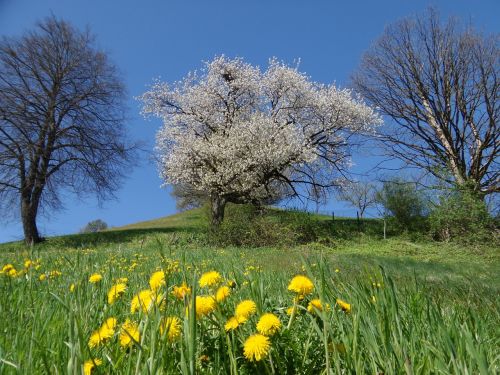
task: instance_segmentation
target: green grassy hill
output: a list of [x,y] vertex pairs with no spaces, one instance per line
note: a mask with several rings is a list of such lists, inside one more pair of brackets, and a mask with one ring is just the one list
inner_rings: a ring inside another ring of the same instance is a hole
[[[233,242],[272,240],[277,244],[255,247],[216,244],[221,239],[208,231],[205,210],[199,209],[95,233],[53,237],[34,247],[27,247],[21,242],[0,244],[0,373],[81,373],[85,366],[98,368],[92,373],[182,373],[233,374],[402,373],[498,373],[500,366],[498,322],[500,318],[500,254],[494,244],[466,245],[455,243],[439,243],[423,237],[391,233],[388,239],[382,239],[381,221],[342,219],[332,222],[330,217],[278,210],[271,210],[250,220],[248,208],[230,207],[221,232]],[[208,271],[218,271],[223,280],[234,287],[215,307],[205,306],[206,299],[195,300],[207,312],[185,313],[193,307],[194,298],[175,300],[175,288],[186,282],[196,294],[213,300],[217,290],[198,283],[200,276]],[[258,319],[263,313],[271,313],[281,321],[279,331],[269,342],[271,350],[263,348],[263,361],[248,361],[247,341],[255,332]],[[253,315],[240,320],[233,332],[225,328],[242,300],[254,300]],[[294,296],[288,284],[296,274],[307,275],[315,286],[304,295]],[[141,293],[149,294],[157,282],[160,289],[154,289],[156,302],[136,311]],[[110,302],[110,292],[121,278],[127,278],[126,285],[115,302]],[[166,336],[161,333],[166,317],[175,317],[179,323]],[[134,327],[138,340],[134,343],[124,331],[123,324]],[[320,313],[311,307],[314,299],[330,306]],[[110,316],[118,323],[101,335]],[[349,303],[348,311],[343,310],[338,298]]]
[[[385,241],[382,237],[382,221],[374,219],[363,220],[360,227],[355,219],[345,218],[337,218],[334,223],[329,216],[271,209],[265,213],[265,225],[279,223],[274,230],[279,231],[290,222],[304,221],[304,215],[312,225],[318,225],[320,235],[316,240],[289,246],[264,246],[255,248],[227,246],[234,254],[245,250],[255,256],[255,261],[266,267],[281,269],[297,262],[302,258],[322,254],[328,257],[334,264],[357,272],[368,267],[381,266],[396,275],[407,277],[418,277],[443,283],[460,281],[467,283],[471,280],[484,283],[485,287],[500,289],[500,252],[495,244],[471,245],[437,242],[423,238],[413,239],[407,235],[390,235]],[[135,247],[143,248],[152,243],[160,243],[175,247],[182,246],[202,252],[222,247],[213,244],[207,237],[207,214],[205,209],[199,208],[160,218],[112,228],[103,232],[50,237],[33,249],[27,247],[21,242],[15,242],[0,244],[0,260],[10,253],[24,254],[34,251],[38,254],[48,251],[64,251],[70,249],[96,248],[101,249]],[[241,208],[229,207],[226,217],[226,225],[236,220],[245,221]],[[292,231],[302,230],[302,226],[292,226]],[[236,235],[246,235],[237,231]]]

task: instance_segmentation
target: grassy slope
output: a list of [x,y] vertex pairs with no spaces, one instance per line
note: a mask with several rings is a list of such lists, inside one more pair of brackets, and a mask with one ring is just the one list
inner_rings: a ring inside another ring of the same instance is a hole
[[[216,269],[237,281],[237,299],[253,298],[267,311],[283,309],[291,304],[287,284],[293,274],[306,272],[315,275],[318,281],[323,274],[329,283],[327,301],[334,301],[337,296],[348,299],[360,312],[354,316],[364,334],[356,339],[349,319],[340,314],[331,314],[331,327],[343,327],[342,334],[332,332],[331,337],[342,337],[346,347],[351,348],[359,340],[363,341],[359,351],[348,351],[347,358],[335,358],[332,363],[341,363],[347,372],[378,373],[369,366],[368,359],[377,357],[386,373],[402,373],[402,365],[390,364],[402,358],[397,349],[411,350],[410,357],[431,367],[414,373],[434,373],[439,357],[445,374],[453,368],[447,355],[453,352],[466,366],[471,358],[463,344],[475,338],[470,350],[483,347],[492,374],[498,369],[498,333],[495,328],[499,315],[498,303],[500,258],[498,250],[487,245],[474,248],[421,240],[416,241],[400,236],[384,240],[377,236],[354,232],[326,242],[283,248],[220,248],[208,246],[204,240],[204,214],[202,210],[193,210],[165,218],[134,224],[100,233],[54,237],[30,250],[21,243],[0,244],[0,265],[11,262],[20,268],[24,258],[41,259],[42,268],[27,282],[20,278],[0,284],[5,303],[0,305],[0,329],[5,333],[0,339],[0,372],[19,373],[66,372],[71,358],[65,341],[75,344],[82,362],[91,355],[85,345],[90,334],[110,312],[123,319],[127,317],[131,295],[148,286],[149,274],[162,264],[161,259],[177,259],[182,270],[170,282],[178,285],[182,279],[190,281],[194,274]],[[106,294],[112,280],[124,276],[129,278],[129,289],[121,304],[106,307]],[[291,344],[283,343],[283,352],[293,353],[281,362],[288,363],[294,358],[301,359],[304,352],[302,344],[309,339],[303,335],[309,331],[298,327],[289,337]],[[111,346],[118,372],[129,373],[142,361],[134,350],[130,357]],[[146,345],[144,351],[145,359],[170,373],[178,373],[178,368],[168,368],[183,359],[160,356]],[[399,310],[395,310],[390,287],[373,292],[372,279],[384,283],[378,265],[383,267],[398,288]],[[403,328],[400,333],[394,325],[396,317],[386,317],[386,326],[377,324],[381,321],[371,308],[371,302],[363,303],[372,293],[377,293],[377,305],[384,314],[396,314]],[[229,363],[227,359],[217,359],[224,351],[214,349],[210,355],[214,361],[212,373],[219,373],[219,366]],[[63,275],[47,283],[38,282],[38,273],[60,270]],[[86,281],[93,271],[104,274],[103,288],[95,288]],[[352,222],[339,220],[335,226],[352,229]],[[321,358],[321,345],[315,352],[303,358]],[[76,294],[67,293],[71,282],[77,285]],[[301,373],[314,366],[302,361]],[[152,337],[151,342],[159,343],[152,331],[143,337]],[[428,307],[441,313],[428,317]],[[469,373],[476,373],[478,367],[472,362]],[[157,325],[160,316],[157,312],[151,320]],[[237,364],[244,370],[247,366],[241,358]],[[110,372],[112,367],[107,363],[101,371]],[[209,337],[201,337],[200,342],[210,343]],[[70,331],[78,325],[67,323],[79,321],[78,330]],[[72,306],[70,316],[64,306]],[[161,353],[179,353],[178,349]],[[460,367],[454,373],[466,373]],[[245,373],[257,373],[250,368]],[[300,327],[308,327],[303,320]]]
[[[344,232],[343,238],[335,239],[326,245],[316,243],[288,248],[232,249],[232,253],[248,253],[258,265],[275,270],[292,270],[301,263],[301,259],[319,255],[325,256],[333,267],[342,268],[351,273],[356,273],[381,266],[393,276],[407,278],[416,277],[440,284],[444,287],[449,283],[467,284],[474,282],[493,292],[500,290],[500,252],[495,248],[486,244],[482,246],[468,246],[450,243],[441,243],[425,240],[416,241],[402,236],[395,236],[384,240],[378,236],[355,233],[346,237]],[[122,247],[142,247],[144,243],[159,241],[172,245],[179,245],[199,250],[210,258],[216,250],[200,241],[203,236],[206,220],[206,215],[202,208],[188,211],[165,217],[114,228],[104,232],[93,234],[81,234],[49,238],[45,243],[37,246],[37,251],[62,250],[87,247],[104,249],[118,245]],[[26,252],[26,247],[20,242],[0,244],[0,264],[2,260],[2,254]],[[348,232],[356,227],[355,220],[339,219],[335,225],[346,225]],[[313,215],[314,219],[325,221],[331,219],[327,216]],[[379,225],[376,221],[370,220],[365,223],[369,226]]]

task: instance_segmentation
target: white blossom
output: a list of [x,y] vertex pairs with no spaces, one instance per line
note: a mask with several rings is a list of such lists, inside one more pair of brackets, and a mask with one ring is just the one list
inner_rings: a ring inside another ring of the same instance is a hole
[[228,201],[261,200],[270,195],[270,187],[281,184],[293,188],[298,183],[327,187],[338,177],[335,171],[343,171],[350,161],[348,153],[349,136],[371,131],[381,121],[374,111],[348,90],[313,82],[305,74],[274,59],[270,60],[267,70],[262,71],[238,58],[232,59],[221,56],[206,64],[200,72],[191,73],[184,79],[171,85],[158,81],[140,98],[143,102],[143,114],[159,116],[164,124],[157,134],[156,147],[159,157],[160,175],[166,184],[188,184],[212,196],[225,197]]

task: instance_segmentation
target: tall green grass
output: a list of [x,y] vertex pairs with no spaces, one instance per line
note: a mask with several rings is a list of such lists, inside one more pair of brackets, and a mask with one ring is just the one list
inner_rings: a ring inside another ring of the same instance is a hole
[[[40,259],[40,269],[29,268],[18,277],[0,275],[0,373],[13,374],[61,373],[80,374],[85,360],[100,359],[104,363],[94,368],[94,373],[217,374],[273,374],[385,373],[428,374],[471,373],[489,374],[499,372],[500,347],[498,285],[489,290],[480,279],[469,278],[437,282],[407,271],[397,272],[398,266],[387,269],[368,262],[362,266],[337,260],[334,249],[329,252],[319,245],[308,252],[303,249],[251,249],[196,247],[185,237],[166,233],[121,245],[110,243],[90,248],[48,248],[0,255],[0,266],[11,262],[19,272],[25,259]],[[231,296],[220,304],[211,315],[196,318],[195,295],[213,294],[213,290],[199,287],[197,280],[202,273],[216,269],[224,278],[236,282]],[[271,350],[262,361],[253,362],[246,359],[243,350],[245,340],[256,331],[257,320],[264,312],[272,312],[281,319],[281,331],[271,338]],[[111,315],[121,324],[128,318],[138,322],[141,332],[141,339],[128,349],[120,347],[118,333],[104,345],[91,349],[88,345],[89,336]],[[154,307],[149,313],[130,313],[130,302],[134,294],[148,287],[149,276],[156,270],[164,270],[168,276],[161,290],[165,308]],[[304,274],[314,281],[315,291],[297,304],[297,313],[291,316],[285,311],[293,305],[293,293],[286,289],[290,280],[295,274]],[[234,331],[226,332],[224,326],[238,302],[245,299],[256,301],[257,313]],[[161,321],[166,316],[178,316],[182,322],[182,337],[172,343],[158,332]],[[107,292],[119,276],[129,278],[127,293],[112,306],[107,303]],[[176,300],[171,293],[173,286],[184,282],[192,287],[192,297],[185,301]],[[331,308],[311,313],[306,309],[311,298],[319,298]],[[339,298],[352,305],[351,313],[343,312],[335,302]],[[100,272],[104,279],[98,284],[88,283],[89,275]],[[60,271],[61,275],[50,278],[50,271]],[[48,275],[45,280],[39,281],[42,274]],[[76,285],[71,293],[70,284]]]

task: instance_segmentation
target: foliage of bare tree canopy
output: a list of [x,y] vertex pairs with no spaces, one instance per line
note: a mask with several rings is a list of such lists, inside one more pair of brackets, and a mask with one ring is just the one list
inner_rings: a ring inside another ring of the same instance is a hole
[[462,28],[458,22],[451,19],[445,24],[441,23],[436,12],[430,9],[426,14],[403,20],[387,28],[383,35],[364,56],[360,68],[353,77],[354,88],[372,105],[377,107],[381,113],[393,119],[394,123],[381,131],[381,139],[388,148],[390,154],[413,166],[422,168],[432,175],[452,186],[465,187],[470,185],[477,195],[483,197],[488,194],[500,191],[500,171],[498,158],[500,150],[500,132],[498,126],[500,113],[499,90],[500,59],[499,34],[485,36],[469,28]]
[[80,230],[80,233],[95,233],[101,231],[106,230],[108,227],[107,223],[100,219],[96,219],[96,220],[91,221],[84,227]]
[[35,243],[41,241],[36,222],[38,213],[43,209],[56,209],[62,207],[61,195],[63,191],[74,192],[81,197],[94,192],[100,200],[110,197],[123,176],[124,167],[129,164],[136,146],[127,144],[124,123],[124,86],[114,65],[109,62],[105,54],[94,46],[94,38],[88,31],[80,32],[64,21],[51,17],[37,24],[36,28],[20,37],[3,38],[0,43],[0,207],[4,216],[19,205],[26,243]]
[[349,181],[339,186],[337,194],[339,199],[343,201],[348,202],[358,209],[359,214],[362,219],[366,210],[367,209],[377,204],[376,193],[377,191],[375,185],[371,183],[363,181]]
[[164,125],[157,135],[157,150],[160,156],[160,173],[166,184],[189,184],[198,190],[207,192],[212,206],[212,224],[217,225],[223,221],[225,203],[262,202],[278,192],[289,191],[292,195],[309,196],[314,191],[330,188],[349,164],[349,139],[354,134],[371,131],[379,119],[374,112],[348,90],[339,90],[335,86],[315,83],[296,69],[272,60],[265,72],[239,59],[231,59],[221,56],[207,63],[202,71],[189,74],[184,80],[173,85],[158,82],[142,96],[144,113],[155,115],[163,119]]

